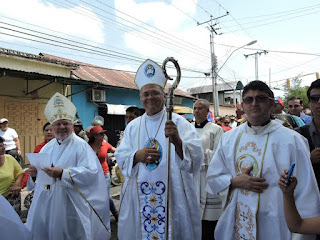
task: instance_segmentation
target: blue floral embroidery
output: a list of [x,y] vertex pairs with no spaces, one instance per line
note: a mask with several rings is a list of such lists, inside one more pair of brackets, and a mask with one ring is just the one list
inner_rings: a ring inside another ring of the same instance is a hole
[[151,183],[145,182],[141,183],[140,188],[141,193],[142,219],[143,227],[146,234],[147,239],[153,240],[158,239],[164,239],[165,227],[165,206],[164,195],[166,188],[165,183],[159,181],[155,183]]

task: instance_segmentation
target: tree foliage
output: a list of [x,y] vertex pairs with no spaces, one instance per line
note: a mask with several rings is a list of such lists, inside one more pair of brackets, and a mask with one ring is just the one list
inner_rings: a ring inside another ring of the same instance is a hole
[[292,97],[298,97],[302,99],[304,106],[307,106],[308,104],[307,92],[308,86],[302,87],[301,85],[302,79],[298,76],[290,80],[290,89],[287,89],[286,84],[285,87],[284,102],[287,107],[288,98],[289,99]]

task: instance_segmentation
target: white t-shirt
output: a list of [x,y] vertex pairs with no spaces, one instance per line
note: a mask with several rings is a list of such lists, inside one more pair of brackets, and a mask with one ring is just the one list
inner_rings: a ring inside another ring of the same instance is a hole
[[5,131],[0,130],[0,136],[5,139],[4,145],[5,143],[5,149],[6,151],[11,150],[15,148],[16,148],[16,144],[14,140],[12,140],[18,137],[18,136],[17,132],[13,129],[11,128],[9,128]]

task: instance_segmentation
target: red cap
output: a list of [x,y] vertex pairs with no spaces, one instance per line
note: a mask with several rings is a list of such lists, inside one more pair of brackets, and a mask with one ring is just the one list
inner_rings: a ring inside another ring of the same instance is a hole
[[90,129],[90,134],[93,135],[94,135],[106,132],[108,130],[103,130],[103,128],[99,125],[97,126],[95,126]]

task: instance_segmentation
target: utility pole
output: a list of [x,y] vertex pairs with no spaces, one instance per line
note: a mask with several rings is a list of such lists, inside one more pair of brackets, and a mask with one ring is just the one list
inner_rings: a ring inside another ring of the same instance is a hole
[[264,53],[265,55],[269,52],[265,50],[264,51],[258,52],[251,54],[245,54],[243,55],[247,58],[248,56],[255,55],[255,80],[259,80],[258,69],[258,56],[259,56]]
[[214,52],[214,35],[221,35],[221,33],[219,34],[216,32],[221,28],[216,28],[214,27],[218,24],[217,23],[213,24],[213,21],[226,16],[230,14],[229,13],[228,11],[225,15],[220,16],[214,19],[212,15],[210,19],[210,20],[201,23],[197,23],[198,26],[206,23],[210,23],[208,28],[210,32],[210,44],[211,64],[211,68],[212,88],[213,99],[214,111],[214,116],[218,116],[219,114],[219,102],[218,98],[217,81],[217,58]]

